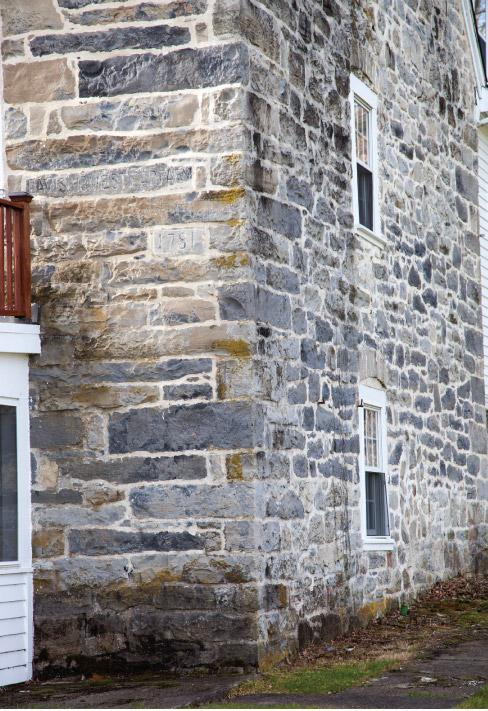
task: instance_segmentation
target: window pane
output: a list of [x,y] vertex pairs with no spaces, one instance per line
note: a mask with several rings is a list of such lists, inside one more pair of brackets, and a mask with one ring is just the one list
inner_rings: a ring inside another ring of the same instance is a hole
[[369,164],[369,156],[370,152],[369,147],[369,117],[370,111],[356,101],[354,105],[355,115],[355,130],[356,152],[356,157],[368,166]]
[[18,538],[17,534],[18,524],[17,460],[16,407],[0,405],[0,561],[16,561],[18,557]]
[[365,467],[381,467],[379,453],[379,414],[377,410],[374,410],[364,407],[364,440],[365,462]]
[[385,477],[383,473],[370,472],[366,472],[366,521],[367,535],[378,536],[384,536],[389,535],[388,515],[387,511],[386,488]]
[[371,230],[373,230],[373,177],[372,172],[362,166],[358,162],[357,167],[358,204],[359,218],[359,223]]

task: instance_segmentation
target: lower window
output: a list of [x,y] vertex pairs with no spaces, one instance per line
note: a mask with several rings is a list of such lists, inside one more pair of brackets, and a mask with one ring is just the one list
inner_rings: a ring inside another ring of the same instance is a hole
[[0,562],[9,562],[18,560],[18,489],[17,454],[16,407],[9,406],[0,404]]
[[359,389],[360,401],[360,474],[361,496],[361,518],[364,547],[371,550],[390,550],[394,541],[390,538],[387,485],[388,478],[387,465],[386,414],[386,397],[384,391],[361,385]]

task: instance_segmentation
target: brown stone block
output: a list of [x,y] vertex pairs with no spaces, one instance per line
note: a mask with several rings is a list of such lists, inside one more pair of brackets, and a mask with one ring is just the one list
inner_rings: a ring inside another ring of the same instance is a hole
[[18,3],[13,0],[0,0],[0,12],[2,19],[2,33],[4,37],[11,35],[21,34],[30,31],[49,29],[59,29],[63,27],[63,23],[62,19],[56,10],[53,0],[22,0]]
[[53,384],[40,385],[39,392],[39,409],[45,411],[62,409],[67,410],[71,409],[75,410],[90,407],[108,409],[132,405],[155,402],[159,400],[159,388],[155,386],[132,385],[124,386],[107,385],[57,386]]
[[121,285],[140,284],[161,284],[181,281],[194,282],[230,278],[243,278],[249,271],[247,254],[243,253],[237,255],[229,255],[228,260],[224,257],[218,258],[201,258],[197,261],[176,258],[159,261],[130,261],[119,262],[111,266],[107,284],[112,287],[117,287]]
[[114,329],[95,336],[83,336],[76,340],[75,349],[75,357],[96,360],[107,358],[112,359],[122,359],[159,358],[165,356],[187,355],[198,353],[214,353],[218,355],[232,355],[240,357],[249,357],[251,337],[248,327],[237,324],[238,332],[234,327],[236,323],[217,326],[197,326],[179,329],[174,331],[164,329],[139,329],[135,331],[129,330]]
[[4,100],[8,103],[41,102],[75,98],[75,79],[66,59],[56,59],[54,60],[4,65]]
[[64,533],[62,529],[47,529],[49,528],[33,532],[32,541],[32,552],[34,558],[50,558],[64,555]]

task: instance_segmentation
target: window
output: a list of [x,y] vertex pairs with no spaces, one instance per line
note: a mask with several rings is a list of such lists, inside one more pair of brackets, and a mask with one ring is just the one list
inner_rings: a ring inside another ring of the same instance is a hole
[[388,479],[387,462],[386,417],[386,397],[384,391],[371,387],[360,385],[359,390],[360,403],[359,414],[360,440],[360,475],[361,497],[361,523],[364,549],[369,550],[392,550],[394,541],[390,536],[389,526],[387,484]]
[[377,99],[375,94],[361,81],[352,74],[351,79],[351,97],[353,165],[353,207],[355,227],[355,231],[368,241],[380,247],[384,246],[384,240],[379,233],[378,184],[376,133],[377,129]]
[[16,407],[0,404],[0,562],[14,561],[18,560],[18,488],[17,465],[17,448]]

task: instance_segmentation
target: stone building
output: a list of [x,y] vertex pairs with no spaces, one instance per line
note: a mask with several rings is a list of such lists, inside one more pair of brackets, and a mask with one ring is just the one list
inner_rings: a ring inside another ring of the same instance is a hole
[[488,495],[478,219],[477,102],[486,81],[477,76],[470,4],[460,0],[39,0],[0,0],[3,24],[3,88],[8,188],[31,193],[33,300],[40,305],[42,351],[30,363],[34,585],[34,661],[38,671],[82,668],[87,664],[144,662],[164,666],[269,666],[313,640],[330,638],[408,599],[438,579],[483,566]]

